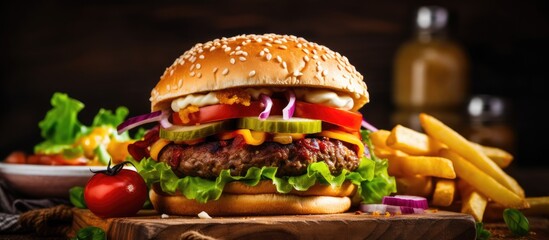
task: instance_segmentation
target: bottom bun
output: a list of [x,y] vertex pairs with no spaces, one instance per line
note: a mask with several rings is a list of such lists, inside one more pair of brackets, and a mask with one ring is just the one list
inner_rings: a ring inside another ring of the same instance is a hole
[[219,199],[201,203],[187,198],[181,195],[169,195],[162,192],[157,185],[149,192],[150,200],[155,210],[161,214],[176,215],[196,215],[203,211],[212,216],[247,215],[280,215],[303,214],[323,214],[342,213],[348,211],[351,205],[351,199],[347,197],[317,196],[301,196],[286,194],[231,194],[223,193]]

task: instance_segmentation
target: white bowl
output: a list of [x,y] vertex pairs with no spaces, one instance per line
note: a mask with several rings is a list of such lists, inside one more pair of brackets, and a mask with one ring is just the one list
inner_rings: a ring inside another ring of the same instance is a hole
[[4,179],[13,190],[24,195],[24,197],[35,198],[69,198],[69,189],[75,186],[85,186],[90,178],[95,174],[89,170],[97,171],[100,170],[105,170],[107,166],[56,166],[44,165],[22,164],[12,164],[0,162],[0,177]]

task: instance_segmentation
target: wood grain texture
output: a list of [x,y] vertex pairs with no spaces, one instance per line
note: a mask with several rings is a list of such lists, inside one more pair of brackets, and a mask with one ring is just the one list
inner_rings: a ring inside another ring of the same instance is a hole
[[191,217],[171,216],[167,218],[163,218],[151,211],[140,212],[138,216],[129,218],[103,219],[98,218],[86,210],[76,209],[74,213],[73,231],[91,225],[103,228],[107,233],[109,239],[239,239],[423,239],[475,239],[475,223],[473,218],[469,215],[459,213],[442,211],[430,212],[424,214],[388,216],[374,216],[366,214],[345,213],[341,214],[317,215],[299,215],[244,217],[218,217],[210,219],[201,219],[197,217]]

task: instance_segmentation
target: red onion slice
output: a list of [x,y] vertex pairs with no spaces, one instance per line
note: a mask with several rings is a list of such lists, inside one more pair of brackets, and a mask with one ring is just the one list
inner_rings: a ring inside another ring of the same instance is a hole
[[382,200],[383,204],[406,207],[415,208],[427,209],[428,207],[428,202],[426,198],[424,197],[408,195],[397,195],[393,196],[384,196]]
[[295,109],[295,101],[296,99],[295,94],[292,90],[288,90],[287,92],[288,104],[282,111],[284,121],[289,119],[293,116]]
[[264,120],[268,118],[270,114],[273,103],[272,99],[267,95],[263,94],[260,95],[261,99],[261,102],[265,107],[264,111],[260,113],[258,117],[260,120]]
[[117,130],[118,134],[121,134],[126,131],[136,127],[147,123],[156,122],[160,121],[162,116],[162,112],[161,110],[133,117],[128,119],[119,125],[117,126]]
[[378,129],[366,121],[364,120],[362,120],[361,126],[369,130],[374,132],[377,131],[378,131]]
[[383,204],[361,204],[360,206],[360,210],[367,213],[372,213],[376,212],[380,214],[385,214],[388,212],[392,214],[411,214],[424,213],[424,209],[420,208],[415,208],[402,206],[398,206]]
[[161,125],[164,129],[169,128],[174,125],[169,121],[170,111],[162,111],[162,114],[160,119],[160,123]]

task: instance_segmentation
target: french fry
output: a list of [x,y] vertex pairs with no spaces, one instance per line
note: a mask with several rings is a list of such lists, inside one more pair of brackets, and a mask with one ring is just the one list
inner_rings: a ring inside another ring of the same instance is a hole
[[482,222],[488,201],[488,199],[484,195],[480,193],[465,181],[462,179],[458,179],[458,189],[459,189],[462,201],[462,205],[461,212],[463,213],[472,215],[474,219],[478,222]]
[[430,197],[433,187],[432,178],[427,176],[415,175],[416,176],[398,177],[395,178],[397,187],[397,194],[406,195],[413,195],[425,197]]
[[450,179],[454,179],[456,177],[456,173],[453,166],[451,161],[447,159],[441,157],[425,156],[392,156],[388,158],[388,173],[393,176],[413,176],[417,175],[437,177]]
[[414,130],[400,125],[396,125],[391,131],[386,141],[387,146],[404,152],[411,155],[422,156],[433,156],[437,155],[439,150],[446,147],[445,145],[423,133]]
[[386,142],[388,137],[391,133],[390,131],[380,129],[380,130],[371,133],[370,136],[373,145],[375,146],[374,151],[375,155],[381,158],[387,158],[390,156],[405,156],[408,155],[401,151],[397,150],[394,149],[388,146],[387,146]]
[[486,146],[475,143],[472,142],[474,147],[481,151],[501,168],[505,168],[509,166],[513,159],[513,155],[512,155],[508,152],[502,149],[494,147]]
[[528,207],[528,204],[523,197],[521,197],[501,184],[489,175],[453,151],[448,149],[441,149],[440,156],[451,160],[455,169],[457,176],[469,184],[477,190],[494,201],[499,203],[506,207],[522,209]]
[[[521,213],[522,211],[525,216],[549,216],[549,196],[542,196],[538,197],[527,197],[526,200],[529,204],[529,208],[521,209]],[[498,203],[494,202],[489,202],[486,208],[484,218],[491,221],[495,221],[502,220],[503,212],[505,207]]]
[[524,191],[515,179],[506,174],[500,167],[491,160],[481,151],[475,148],[471,142],[437,119],[425,113],[420,113],[419,117],[421,125],[428,135],[447,145],[450,149],[469,161],[477,167],[481,173],[485,173],[490,176],[499,183],[512,191],[521,198],[524,199]]
[[434,191],[432,195],[432,204],[436,206],[442,206],[446,207],[451,205],[454,199],[455,191],[456,188],[454,180],[446,179],[440,179],[436,182]]

